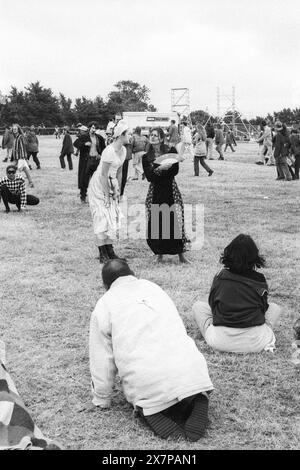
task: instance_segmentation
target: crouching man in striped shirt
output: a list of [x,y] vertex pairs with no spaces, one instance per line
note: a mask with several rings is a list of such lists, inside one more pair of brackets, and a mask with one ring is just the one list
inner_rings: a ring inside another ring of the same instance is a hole
[[183,437],[191,441],[196,441],[203,435],[207,427],[209,394],[213,389],[205,359],[192,339],[188,336],[182,320],[173,301],[159,286],[147,280],[137,278],[131,270],[125,260],[115,259],[107,262],[102,269],[103,282],[107,291],[99,300],[91,316],[89,345],[92,382],[93,403],[98,409],[110,407],[116,373],[119,375],[127,401],[133,405],[137,414],[154,433],[163,438],[171,438]]
[[26,195],[26,188],[25,181],[22,175],[18,173],[15,165],[9,165],[6,170],[7,176],[0,179],[0,202],[2,197],[5,208],[6,213],[10,212],[9,204],[15,204],[19,210],[26,209],[26,205],[35,205],[39,204],[39,200],[37,197],[30,195]]

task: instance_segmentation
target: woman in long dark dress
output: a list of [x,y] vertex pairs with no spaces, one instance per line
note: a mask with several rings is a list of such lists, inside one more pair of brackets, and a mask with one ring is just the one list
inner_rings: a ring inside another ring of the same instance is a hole
[[158,157],[167,153],[177,153],[175,147],[170,148],[164,144],[164,131],[160,128],[155,128],[151,130],[150,139],[150,145],[147,152],[143,157],[142,162],[145,176],[150,183],[149,189],[146,199],[146,207],[148,227],[147,228],[147,243],[154,254],[158,255],[158,262],[161,262],[164,254],[174,255],[178,255],[180,262],[185,263],[189,262],[184,256],[187,240],[185,235],[184,222],[184,207],[181,195],[174,178],[177,174],[179,170],[179,163],[165,165],[162,167],[153,161]]

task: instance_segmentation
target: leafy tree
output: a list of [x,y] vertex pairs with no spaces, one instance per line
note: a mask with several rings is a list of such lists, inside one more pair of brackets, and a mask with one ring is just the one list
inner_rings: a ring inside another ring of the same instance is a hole
[[92,121],[95,121],[103,125],[107,122],[107,111],[106,106],[102,98],[99,96],[96,97],[95,100],[88,99],[84,96],[75,100],[75,113],[77,122],[81,122],[87,124]]
[[104,101],[101,96],[98,95],[95,99],[94,102],[94,106],[97,111],[97,117],[96,121],[102,126],[105,126],[109,120],[110,115],[108,109],[107,110],[107,105]]
[[59,97],[60,116],[63,123],[66,124],[70,125],[75,122],[76,118],[74,111],[72,108],[72,101],[70,98],[66,98],[64,94],[60,93]]
[[274,112],[274,114],[275,120],[279,120],[284,123],[288,125],[290,125],[293,123],[294,119],[294,112],[289,108],[284,108],[284,109],[278,112]]
[[206,111],[200,110],[195,110],[190,113],[190,117],[193,124],[201,123],[201,124],[205,125],[208,120],[210,116]]
[[16,122],[23,126],[26,122],[27,107],[25,95],[23,91],[18,91],[16,87],[12,87],[7,99],[6,103],[2,107],[1,114],[1,118],[4,122],[8,123],[12,123]]
[[299,123],[300,123],[300,108],[295,108],[293,111],[294,117],[293,115],[294,122]]
[[257,118],[253,118],[249,120],[249,123],[254,126],[260,125],[260,124],[263,120],[267,120],[266,119],[265,117],[257,116],[255,117]]
[[107,111],[111,117],[116,114],[128,111],[156,111],[156,108],[150,104],[149,91],[150,91],[146,86],[142,86],[139,84],[130,80],[123,80],[118,82],[114,85],[117,90],[110,92],[108,96],[107,107]]
[[58,98],[55,96],[50,88],[45,88],[41,86],[39,81],[29,84],[29,86],[25,88],[26,91],[25,95],[26,109],[26,124],[33,124],[37,125],[43,122],[46,127],[58,124],[62,124],[63,122],[61,115]]

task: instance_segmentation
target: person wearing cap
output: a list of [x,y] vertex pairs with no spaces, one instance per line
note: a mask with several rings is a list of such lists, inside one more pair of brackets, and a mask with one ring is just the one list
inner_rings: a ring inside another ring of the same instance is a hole
[[64,169],[66,168],[65,161],[65,156],[67,156],[68,166],[69,166],[69,170],[73,170],[72,154],[74,153],[74,149],[72,141],[72,138],[69,132],[70,130],[69,126],[65,126],[63,129],[63,134],[64,136],[62,144],[62,148],[61,153],[59,158],[60,160],[61,168]]
[[78,171],[78,186],[80,190],[80,194],[81,202],[85,203],[86,201],[87,190],[90,179],[98,167],[102,153],[105,147],[105,142],[102,136],[96,134],[97,124],[93,122],[89,124],[89,129],[85,126],[80,127],[81,134],[75,141],[73,145],[79,150],[80,155]]
[[117,237],[120,226],[121,213],[119,207],[120,192],[122,176],[122,167],[126,157],[126,150],[125,145],[128,144],[130,135],[128,125],[124,121],[120,121],[114,129],[114,142],[106,147],[102,154],[100,164],[91,179],[88,189],[88,199],[92,216],[95,239],[100,255],[100,264],[108,260],[118,258],[113,249],[113,242]]
[[5,208],[6,213],[10,212],[9,204],[15,204],[19,211],[26,209],[26,205],[35,205],[39,204],[39,199],[34,196],[26,194],[26,186],[25,181],[22,175],[17,172],[16,166],[12,164],[6,168],[6,177],[0,178],[0,202],[2,197]]
[[275,126],[275,134],[276,132],[275,143],[274,156],[276,164],[277,174],[277,180],[282,180],[291,181],[292,177],[289,170],[287,162],[287,157],[289,153],[290,147],[291,146],[288,131],[285,124],[282,124],[281,121],[276,121]]
[[90,367],[92,382],[92,402],[99,410],[111,407],[115,375],[118,373],[126,399],[134,408],[137,415],[161,438],[180,437],[194,441],[203,436],[207,426],[208,416],[209,394],[213,389],[205,358],[198,349],[193,339],[188,336],[183,322],[173,301],[157,284],[137,277],[124,260],[111,260],[102,267],[102,279],[106,292],[97,303],[90,320],[89,348]]

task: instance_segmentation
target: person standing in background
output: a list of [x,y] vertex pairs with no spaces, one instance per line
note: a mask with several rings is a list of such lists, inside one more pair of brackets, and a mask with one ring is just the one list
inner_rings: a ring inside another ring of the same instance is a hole
[[82,124],[78,129],[78,133],[77,138],[73,144],[79,154],[78,175],[78,188],[80,191],[80,199],[82,203],[85,203],[86,201],[87,188],[85,186],[85,176],[88,157],[89,148],[84,144],[87,140],[88,136],[88,128]]
[[223,151],[222,149],[224,142],[223,128],[221,124],[217,124],[217,129],[215,133],[215,138],[216,150],[219,154],[219,156],[218,160],[224,160]]
[[141,135],[141,129],[140,127],[136,127],[135,131],[132,138],[132,149],[133,167],[135,171],[135,176],[131,179],[136,180],[138,180],[140,175],[144,174],[143,173],[142,161],[142,157],[146,151],[146,148],[149,142],[146,136]]
[[34,187],[34,185],[31,177],[29,168],[27,158],[26,144],[23,132],[21,126],[18,124],[13,124],[12,129],[13,134],[14,138],[12,154],[12,160],[14,161],[18,171],[23,171],[26,175],[29,182],[30,187]]
[[7,151],[6,156],[3,161],[4,162],[10,161],[12,157],[12,152],[14,139],[11,126],[7,126],[9,125],[5,126],[5,131],[2,140],[2,149],[6,149]]
[[78,186],[80,190],[80,196],[82,204],[86,202],[87,189],[89,184],[90,179],[96,170],[99,164],[102,152],[105,147],[105,142],[102,136],[96,134],[96,125],[93,121],[89,126],[89,130],[86,126],[81,126],[80,129],[81,134],[75,141],[73,145],[80,151],[80,157],[78,171]]
[[194,144],[194,176],[199,176],[199,162],[206,171],[210,177],[213,173],[213,170],[205,163],[206,153],[206,133],[203,125],[199,124],[197,126],[197,130],[193,138]]
[[130,133],[128,131],[128,143],[123,145],[126,149],[126,155],[122,168],[122,178],[120,192],[120,201],[122,200],[124,193],[125,188],[127,181],[128,175],[128,171],[129,163],[132,158],[132,146],[133,148],[132,141],[132,137]]
[[110,118],[110,120],[107,125],[106,130],[106,134],[113,134],[113,130],[116,124],[115,123],[113,119],[114,118]]
[[226,133],[226,143],[224,151],[224,153],[226,152],[228,145],[231,148],[232,152],[235,152],[235,148],[234,150],[233,145],[237,146],[233,132],[229,127]]
[[276,164],[277,172],[277,180],[282,180],[291,181],[292,177],[289,170],[287,162],[287,158],[289,151],[291,145],[287,128],[285,124],[282,124],[279,120],[275,124],[275,133],[276,131],[274,156]]
[[74,153],[74,149],[71,136],[69,132],[70,128],[66,125],[63,130],[64,138],[63,138],[61,154],[60,155],[60,160],[61,168],[64,169],[66,168],[65,161],[65,156],[67,156],[68,165],[70,171],[73,170],[72,154]]
[[295,160],[295,164],[294,162],[295,168],[295,179],[299,180],[299,176],[300,158],[300,137],[297,129],[292,129],[291,134],[290,140],[291,142],[291,154],[294,156]]
[[89,151],[87,164],[86,171],[86,186],[87,188],[90,180],[97,168],[100,162],[101,155],[103,151],[106,146],[105,141],[101,135],[96,134],[97,128],[97,123],[91,122],[89,125],[89,138],[85,144],[89,147]]
[[213,125],[209,122],[206,127],[206,132],[207,136],[206,143],[207,153],[207,157],[209,160],[213,160],[213,141],[215,137],[215,131]]
[[[182,143],[181,148],[179,153],[182,155],[187,154],[191,156],[193,156],[192,136],[191,131],[186,121],[182,121]],[[176,150],[178,149],[175,146]]]
[[267,164],[269,160],[271,164],[271,162],[273,157],[272,154],[272,131],[265,120],[264,119],[261,123],[261,134],[257,141],[260,145],[260,159],[255,163],[260,164]]
[[175,120],[171,120],[171,124],[170,126],[167,134],[168,138],[168,144],[170,148],[174,146],[177,150],[177,145],[179,144],[180,140],[179,132],[178,131],[178,127],[175,122]]
[[37,136],[35,132],[35,128],[33,124],[28,131],[27,130],[25,138],[28,164],[31,156],[32,156],[35,163],[37,169],[41,169],[40,164],[40,162],[37,156],[37,155],[39,151],[39,141]]

